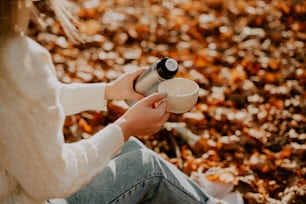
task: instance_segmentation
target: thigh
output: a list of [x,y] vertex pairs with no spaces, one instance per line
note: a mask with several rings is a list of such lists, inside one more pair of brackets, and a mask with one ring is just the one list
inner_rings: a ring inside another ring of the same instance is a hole
[[105,169],[90,183],[68,199],[70,204],[91,204],[89,203],[97,204],[120,203],[124,204],[143,203],[156,203],[160,204],[167,203],[175,203],[177,204],[182,203],[186,204],[205,203],[208,199],[204,193],[184,174],[173,165],[165,161],[158,155],[144,146],[142,143],[134,138],[132,138],[123,148],[120,154],[111,161],[106,169]]
[[124,145],[121,150],[119,154],[120,155],[136,150],[143,149],[143,148],[147,148],[141,141],[134,137],[130,137],[130,138]]

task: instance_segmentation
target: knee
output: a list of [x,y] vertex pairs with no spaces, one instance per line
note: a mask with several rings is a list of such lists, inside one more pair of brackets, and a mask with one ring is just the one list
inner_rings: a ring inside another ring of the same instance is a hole
[[135,151],[135,150],[138,151],[139,149],[146,148],[144,144],[136,138],[134,137],[130,137],[128,141],[126,143],[121,150],[120,154],[122,155],[128,153]]
[[135,137],[130,137],[125,146],[126,147],[131,150],[136,150],[144,148],[147,148],[140,140]]
[[[164,171],[165,166],[165,161],[155,152],[144,146],[140,141],[135,138],[130,138],[132,139],[129,143],[118,158],[116,158],[116,164],[118,165],[122,165],[123,170],[124,169],[133,169],[133,172],[137,174],[142,175],[150,176],[154,175],[163,176],[161,175]],[[140,148],[139,149],[139,145],[144,147]]]
[[145,167],[146,165],[146,168],[150,168],[154,170],[155,171],[161,171],[159,170],[163,169],[163,164],[164,162],[162,158],[155,152],[147,148],[144,148],[140,150],[141,154],[142,162]]
[[146,148],[146,146],[139,140],[135,137],[130,137],[128,141],[128,143],[134,146],[137,146],[139,148]]

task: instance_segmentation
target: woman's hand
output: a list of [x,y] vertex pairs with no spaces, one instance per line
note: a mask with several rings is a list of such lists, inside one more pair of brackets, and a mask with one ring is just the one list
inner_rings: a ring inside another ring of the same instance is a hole
[[155,93],[141,100],[134,105],[122,116],[117,120],[115,122],[122,130],[126,141],[131,136],[151,134],[158,132],[164,123],[164,122],[168,120],[170,114],[167,111],[167,104],[166,100],[162,100],[167,96],[157,93]]
[[111,82],[106,85],[105,94],[105,98],[109,100],[114,99],[112,100],[131,99],[137,101],[145,97],[134,90],[134,82],[139,75],[145,70],[146,70],[144,67],[133,72],[128,72],[122,75],[122,76]]

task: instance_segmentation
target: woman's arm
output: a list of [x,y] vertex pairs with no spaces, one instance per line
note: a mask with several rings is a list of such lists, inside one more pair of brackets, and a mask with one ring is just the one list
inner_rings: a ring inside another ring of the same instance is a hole
[[145,69],[143,68],[141,69],[137,69],[136,71],[130,72],[125,73],[115,80],[107,84],[106,87],[105,95],[106,99],[120,99],[118,100],[125,99],[131,99],[137,101],[145,97],[134,90],[134,83],[136,79]]
[[[66,197],[72,194],[89,182],[96,175],[103,170],[114,155],[119,151],[123,144],[131,135],[135,135],[152,134],[159,130],[162,125],[170,115],[166,112],[166,104],[162,103],[157,108],[152,108],[152,105],[159,102],[165,97],[158,94],[154,94],[137,103],[113,124],[109,125],[98,132],[90,138],[69,144],[65,144],[62,129],[64,118],[59,101],[54,98],[53,92],[50,92],[50,97],[45,96],[49,93],[44,92],[43,97],[33,103],[26,98],[19,98],[20,103],[18,107],[12,106],[7,106],[8,112],[0,112],[0,121],[1,125],[0,130],[0,143],[5,145],[5,148],[1,150],[1,164],[12,176],[18,180],[24,190],[35,199],[42,200],[57,197]],[[46,83],[44,87],[49,87]]]
[[64,117],[57,95],[54,94],[52,79],[40,81],[46,81],[49,83],[39,85],[46,88],[46,92],[41,92],[42,96],[33,91],[32,93],[35,97],[35,102],[26,97],[16,96],[19,102],[17,107],[11,103],[4,103],[8,104],[6,112],[0,112],[0,142],[5,148],[1,150],[1,164],[12,176],[18,180],[24,190],[35,199],[40,200],[57,197],[67,197],[78,190],[92,179],[96,175],[103,170],[111,159],[120,149],[125,141],[132,135],[152,134],[159,130],[163,123],[170,116],[166,111],[166,104],[162,103],[157,108],[152,108],[152,105],[160,102],[165,97],[158,94],[154,94],[142,100],[131,108],[116,122],[104,128],[89,139],[85,139],[75,143],[65,144],[62,132]]
[[0,142],[5,148],[1,150],[0,160],[1,164],[20,184],[27,193],[38,201],[56,197],[67,197],[78,190],[92,179],[96,175],[103,170],[111,159],[120,149],[124,143],[124,139],[120,128],[115,125],[109,125],[88,139],[65,145],[62,131],[63,115],[60,114],[60,110],[56,108],[42,106],[34,103],[32,107],[25,106],[6,112],[4,116],[1,112],[0,114],[1,130]]
[[106,100],[117,100],[128,99],[139,100],[144,97],[134,91],[134,81],[145,69],[140,69],[133,72],[126,73],[117,79],[107,84],[105,83],[76,83],[68,84],[58,83],[60,88],[60,101],[63,107],[65,115],[69,115],[77,113],[82,111],[89,110],[106,110]]
[[[49,55],[37,44],[27,40],[22,40],[25,45],[18,43],[10,53],[16,55],[16,50],[20,55],[19,59],[27,59],[25,65],[22,60],[12,61],[8,67],[10,72],[8,80],[16,85],[5,87],[0,93],[4,111],[0,111],[0,142],[1,146],[0,163],[20,184],[25,191],[35,199],[40,200],[57,197],[66,197],[78,190],[106,167],[111,158],[119,151],[123,144],[131,135],[150,134],[159,130],[163,123],[170,116],[166,111],[166,103],[159,103],[164,97],[157,94],[150,96],[136,104],[123,115],[118,121],[104,128],[88,139],[69,144],[65,143],[62,130],[65,117],[62,104],[62,88],[52,72]],[[68,92],[75,92],[71,95],[79,95],[79,89],[65,87]],[[81,96],[86,96],[87,92],[83,88]],[[100,87],[92,88],[100,93]],[[162,104],[157,107],[152,107],[155,103]],[[77,107],[84,107],[77,102]],[[25,50],[21,49],[24,45]]]
[[89,110],[106,110],[107,102],[105,98],[105,91],[106,83],[77,83],[67,84],[59,83],[60,88],[59,93],[60,91],[59,98],[64,111],[65,115],[71,115],[82,111]]
[[[39,201],[50,198],[59,197],[66,197],[78,190],[106,167],[111,158],[119,151],[125,141],[121,129],[116,125],[109,125],[88,139],[67,145],[64,140],[63,127],[65,117],[62,104],[60,101],[61,85],[56,78],[50,56],[46,50],[33,41],[25,37],[19,37],[12,40],[7,49],[3,68],[6,74],[6,83],[1,83],[0,90],[1,105],[0,118],[0,154],[0,166],[6,170],[11,176],[17,180],[21,187],[28,194]],[[80,96],[93,99],[98,102],[91,103],[90,108],[102,107],[100,103],[103,97],[103,85],[90,85],[91,94],[87,97],[87,88],[69,86],[63,87],[74,96]],[[70,110],[83,110],[85,101],[82,101]]]

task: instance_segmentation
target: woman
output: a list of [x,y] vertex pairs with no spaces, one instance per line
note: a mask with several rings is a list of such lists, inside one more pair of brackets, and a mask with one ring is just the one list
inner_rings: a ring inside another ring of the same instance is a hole
[[[60,201],[78,204],[103,203],[216,203],[217,199],[210,196],[198,185],[172,165],[168,163],[131,136],[156,133],[168,118],[167,105],[163,100],[165,96],[157,93],[144,97],[133,91],[133,81],[142,73],[143,68],[131,73],[126,73],[116,80],[108,84],[103,83],[87,84],[63,84],[57,80],[49,52],[44,48],[25,35],[29,21],[30,11],[33,6],[31,0],[1,0],[0,44],[1,48],[0,61],[0,169],[0,203],[13,204],[55,203],[60,200],[47,200],[54,198],[64,198]],[[129,109],[123,116],[94,135],[89,139],[65,145],[62,130],[65,116],[86,110],[106,110],[106,101],[111,99],[126,99],[139,100],[139,102]],[[63,0],[51,0],[51,5],[62,23],[65,31],[72,40],[78,40],[78,36],[69,21],[69,15],[63,6]]]

